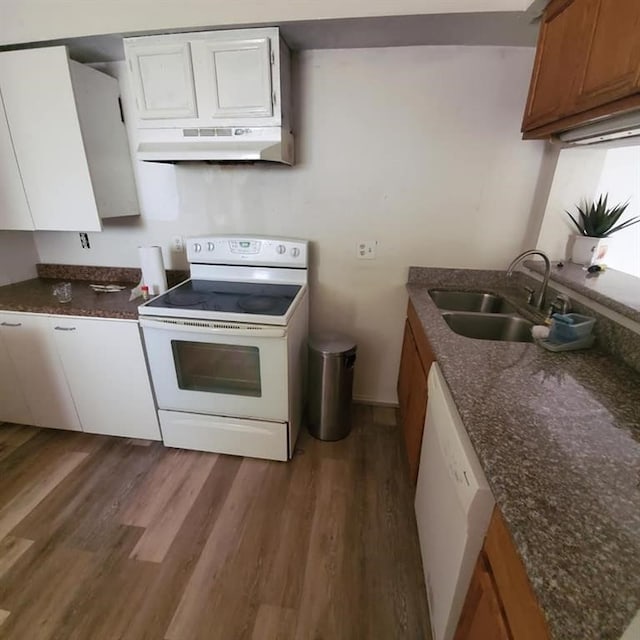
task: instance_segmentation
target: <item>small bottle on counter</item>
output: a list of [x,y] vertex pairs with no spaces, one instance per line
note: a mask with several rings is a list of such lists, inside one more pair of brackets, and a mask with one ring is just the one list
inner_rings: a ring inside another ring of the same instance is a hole
[[142,285],[140,288],[141,293],[143,298],[146,302],[149,298],[149,287],[146,285]]

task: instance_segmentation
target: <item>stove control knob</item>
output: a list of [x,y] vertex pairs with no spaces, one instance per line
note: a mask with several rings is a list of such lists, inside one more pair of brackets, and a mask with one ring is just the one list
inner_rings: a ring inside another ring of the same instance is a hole
[[202,246],[198,243],[194,243],[193,248],[194,252],[198,253],[202,250]]
[[207,245],[207,250],[210,252],[214,251],[215,247],[214,243],[212,242],[208,242]]
[[294,258],[299,256],[300,254],[300,249],[296,247],[295,247],[291,249],[291,253]]
[[286,248],[285,245],[281,244],[279,244],[276,248],[276,252],[280,255],[284,254],[286,252]]

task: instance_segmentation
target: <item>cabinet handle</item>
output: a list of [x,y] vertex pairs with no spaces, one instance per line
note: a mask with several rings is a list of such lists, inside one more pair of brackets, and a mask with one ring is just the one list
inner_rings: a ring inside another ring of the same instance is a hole
[[76,327],[65,327],[57,326],[53,329],[60,331],[75,331],[76,329]]
[[22,326],[22,323],[16,323],[2,322],[0,325],[0,326],[11,327],[18,327]]

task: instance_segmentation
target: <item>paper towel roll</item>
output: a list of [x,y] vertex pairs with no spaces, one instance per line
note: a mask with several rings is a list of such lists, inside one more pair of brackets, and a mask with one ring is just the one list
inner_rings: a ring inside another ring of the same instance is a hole
[[138,248],[140,263],[142,274],[142,282],[149,287],[149,291],[150,295],[158,295],[167,291],[167,283],[166,274],[163,262],[162,252],[160,246],[144,246]]

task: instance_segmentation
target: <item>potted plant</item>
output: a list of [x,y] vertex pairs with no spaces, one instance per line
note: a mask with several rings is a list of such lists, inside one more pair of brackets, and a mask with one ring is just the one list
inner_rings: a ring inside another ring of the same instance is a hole
[[618,204],[613,207],[608,207],[608,194],[599,196],[597,201],[585,202],[580,206],[576,206],[578,215],[574,217],[570,212],[566,212],[578,230],[578,234],[574,238],[571,261],[575,263],[589,266],[602,260],[606,254],[608,247],[607,238],[612,234],[639,222],[640,217],[635,217],[620,223],[618,221],[629,205],[629,201]]

